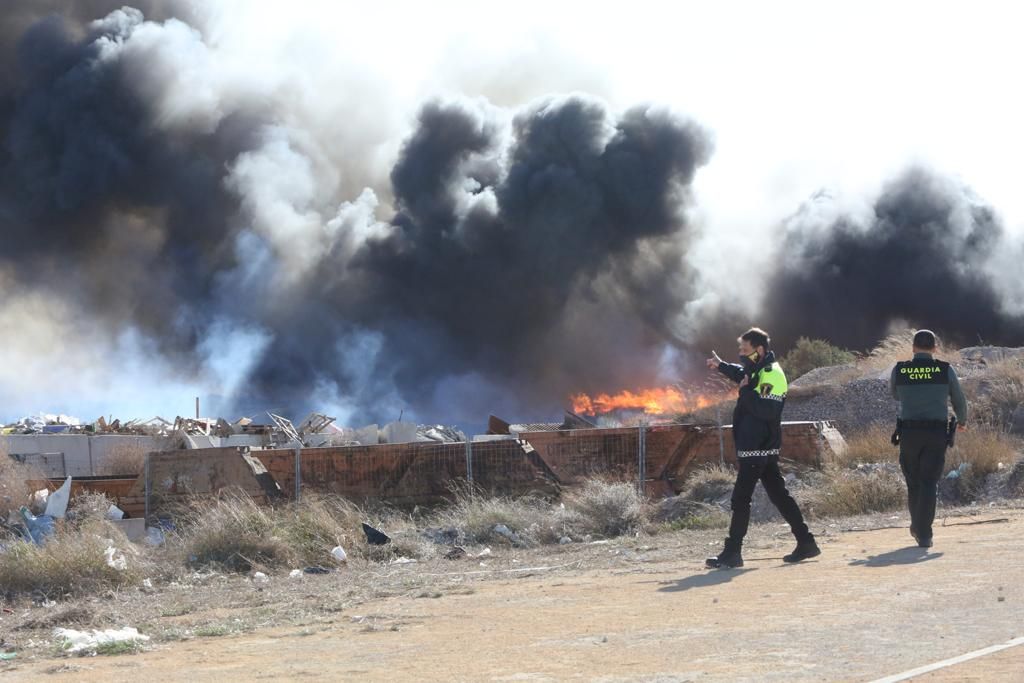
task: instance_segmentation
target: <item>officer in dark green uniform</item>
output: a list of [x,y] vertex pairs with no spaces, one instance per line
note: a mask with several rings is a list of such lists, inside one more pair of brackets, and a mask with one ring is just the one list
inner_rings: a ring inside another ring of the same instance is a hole
[[894,398],[900,401],[900,415],[894,440],[900,447],[899,461],[906,481],[911,522],[910,531],[920,547],[932,547],[932,525],[934,521],[938,482],[943,472],[948,439],[947,400],[951,400],[956,417],[962,429],[967,420],[967,404],[954,369],[947,363],[933,358],[937,339],[930,330],[919,330],[913,338],[913,360],[896,363],[890,377],[890,388]]

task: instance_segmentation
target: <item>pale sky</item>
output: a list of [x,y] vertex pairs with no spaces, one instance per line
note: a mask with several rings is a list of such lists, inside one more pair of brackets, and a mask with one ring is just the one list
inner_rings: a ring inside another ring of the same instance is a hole
[[945,173],[959,176],[993,204],[1015,229],[1024,228],[1024,198],[1017,190],[1016,165],[1024,156],[1024,102],[1018,82],[1024,51],[1020,38],[1021,12],[1014,3],[888,2],[665,3],[521,2],[362,3],[292,0],[284,13],[280,2],[225,0],[214,5],[224,45],[249,55],[260,51],[273,61],[293,61],[311,72],[362,74],[362,87],[377,90],[375,100],[390,106],[380,115],[406,126],[419,103],[436,94],[484,94],[500,104],[514,105],[554,90],[585,90],[601,96],[620,109],[641,102],[661,103],[695,118],[715,134],[716,153],[697,179],[700,209],[713,227],[777,220],[821,186],[854,194],[870,193],[909,163],[924,162]]

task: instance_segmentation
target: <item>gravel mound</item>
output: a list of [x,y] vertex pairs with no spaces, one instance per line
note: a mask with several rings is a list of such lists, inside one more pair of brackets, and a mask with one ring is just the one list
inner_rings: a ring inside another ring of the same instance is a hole
[[862,428],[874,423],[894,423],[899,406],[889,392],[887,379],[870,378],[857,380],[841,385],[820,385],[792,391],[786,402],[783,414],[784,421],[832,421],[841,432]]

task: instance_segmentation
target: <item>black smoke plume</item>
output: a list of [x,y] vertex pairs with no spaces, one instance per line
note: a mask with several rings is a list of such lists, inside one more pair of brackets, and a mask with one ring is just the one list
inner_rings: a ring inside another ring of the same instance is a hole
[[[223,189],[224,167],[241,152],[254,145],[254,121],[242,114],[226,118],[214,130],[159,130],[150,104],[143,96],[151,53],[109,54],[107,50],[132,34],[143,22],[142,12],[111,2],[17,2],[4,17],[0,32],[5,42],[4,89],[0,97],[0,222],[5,246],[0,262],[16,272],[20,284],[75,298],[90,315],[106,318],[113,325],[138,325],[165,351],[187,361],[200,333],[213,275],[232,264],[232,254],[226,247],[238,201]],[[180,13],[179,3],[151,2],[143,5],[158,18]]]
[[[711,150],[705,134],[693,124],[651,107],[638,107],[615,119],[602,103],[579,95],[538,102],[515,115],[510,130],[503,126],[503,113],[479,103],[431,103],[424,107],[391,175],[397,211],[385,236],[369,240],[356,253],[346,272],[335,273],[335,259],[321,262],[324,307],[340,318],[383,333],[383,353],[401,397],[424,396],[438,412],[446,405],[474,405],[473,391],[494,384],[523,402],[539,401],[545,411],[561,404],[569,391],[631,386],[654,379],[652,358],[669,337],[664,322],[686,299],[691,275],[684,264],[682,249],[692,236],[683,216],[689,183]],[[333,348],[292,346],[294,340],[280,335],[253,377],[273,377],[257,394],[300,391],[332,364]],[[463,384],[453,393],[435,394],[446,379],[476,376],[483,381]],[[344,379],[345,371],[336,367],[329,375]],[[296,356],[308,361],[296,368]],[[500,391],[487,398],[501,401]]]
[[898,322],[934,329],[958,344],[991,343],[1013,345],[1024,343],[1024,318],[1005,309],[998,278],[1012,279],[1014,275],[993,269],[993,260],[1001,249],[1013,248],[993,208],[959,182],[920,168],[912,168],[885,186],[866,219],[840,212],[826,220],[819,218],[828,208],[828,197],[813,199],[789,221],[773,276],[769,277],[761,321],[772,330],[777,346],[787,349],[800,336],[825,339],[849,349],[868,349],[886,335],[891,325]]
[[[183,374],[204,372],[203,357],[230,330],[250,330],[263,341],[252,368],[233,390],[229,406],[249,412],[270,408],[295,415],[329,401],[351,407],[351,420],[393,419],[399,409],[433,419],[482,419],[488,410],[557,409],[570,391],[625,388],[656,380],[658,354],[670,337],[668,321],[689,298],[694,276],[683,259],[694,234],[685,217],[694,172],[710,157],[710,138],[697,124],[649,105],[615,115],[603,102],[583,95],[551,97],[511,112],[477,100],[436,101],[424,105],[390,175],[390,192],[346,197],[330,160],[344,157],[325,132],[297,128],[288,97],[257,89],[239,93],[220,83],[179,83],[176,63],[215,58],[194,18],[174,2],[147,2],[141,11],[108,3],[16,2],[5,5],[0,56],[0,284],[44,293],[117,330],[135,330],[151,343],[155,362],[170,362]],[[201,80],[210,68],[193,70]]]

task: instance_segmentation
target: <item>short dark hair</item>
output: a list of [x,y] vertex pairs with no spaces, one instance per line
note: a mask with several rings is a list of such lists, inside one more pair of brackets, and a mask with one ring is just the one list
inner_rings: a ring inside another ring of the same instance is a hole
[[926,329],[923,329],[916,332],[913,339],[913,347],[925,350],[932,350],[936,347],[937,339],[935,334],[931,331]]
[[752,327],[746,332],[740,336],[738,341],[747,341],[755,348],[762,345],[765,349],[770,349],[770,338],[767,332],[760,328],[756,327]]

